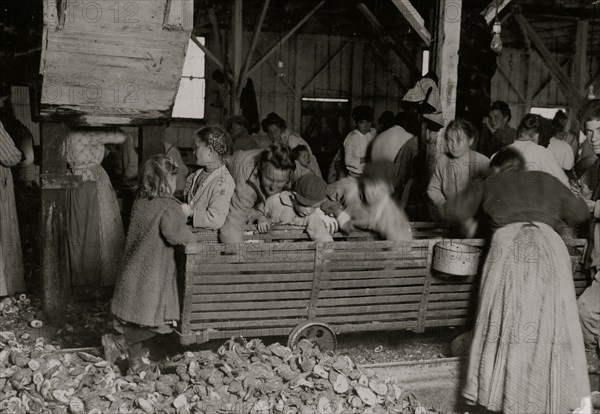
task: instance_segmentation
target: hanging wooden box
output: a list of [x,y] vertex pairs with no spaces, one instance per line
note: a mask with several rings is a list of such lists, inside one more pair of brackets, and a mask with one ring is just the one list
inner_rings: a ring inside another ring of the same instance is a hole
[[71,118],[75,123],[91,125],[118,124],[144,124],[170,117],[182,72],[185,54],[193,25],[193,0],[103,0],[85,1],[63,0],[44,0],[44,27],[40,73],[43,77],[40,95],[40,117],[45,120]]

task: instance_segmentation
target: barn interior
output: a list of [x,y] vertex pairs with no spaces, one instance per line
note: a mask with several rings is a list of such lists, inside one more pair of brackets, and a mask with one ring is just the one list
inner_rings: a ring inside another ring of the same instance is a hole
[[[506,101],[512,113],[510,125],[514,128],[527,112],[551,118],[561,109],[569,114],[571,131],[579,131],[576,113],[586,98],[596,98],[600,90],[600,0],[207,0],[1,0],[0,5],[0,93],[10,101],[14,115],[32,134],[35,165],[34,185],[15,186],[15,191],[28,294],[37,299],[36,319],[64,332],[65,320],[73,321],[73,303],[90,297],[90,292],[75,292],[70,284],[67,250],[67,191],[81,184],[81,178],[69,174],[63,146],[69,126],[119,127],[132,137],[140,163],[161,151],[165,142],[177,148],[190,171],[195,171],[194,134],[202,126],[222,124],[231,116],[243,114],[262,149],[269,146],[269,138],[260,121],[274,111],[309,144],[324,176],[352,126],[352,109],[360,104],[373,107],[376,120],[384,111],[403,112],[405,95],[426,75],[437,78],[444,123],[461,116],[480,128],[493,101]],[[422,342],[438,353],[451,352],[432,337],[454,338],[461,328],[429,328]],[[421,139],[426,155],[423,168],[426,172],[444,150],[442,134],[432,140]],[[415,222],[434,221],[419,202],[425,191],[418,186],[410,219]],[[133,189],[122,184],[114,186],[127,224]],[[105,293],[93,292],[91,302],[107,304]],[[398,342],[384,334],[375,338],[392,347]],[[348,350],[365,338],[352,336]],[[421,381],[435,381],[429,372]],[[435,399],[436,388],[426,396]]]

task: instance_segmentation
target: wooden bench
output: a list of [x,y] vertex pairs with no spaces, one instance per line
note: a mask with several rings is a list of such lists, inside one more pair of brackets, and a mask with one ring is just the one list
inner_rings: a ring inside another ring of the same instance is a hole
[[[307,321],[321,321],[331,326],[336,333],[409,329],[420,332],[430,327],[453,326],[470,324],[475,313],[479,279],[477,276],[444,278],[431,270],[432,253],[434,245],[443,239],[438,238],[401,242],[379,241],[342,241],[330,243],[298,242],[223,244],[201,242],[187,246],[180,258],[180,268],[184,276],[184,294],[181,323],[181,344],[201,343],[213,339],[222,339],[237,335],[249,337],[288,335],[297,325]],[[586,239],[566,239],[573,265],[576,294],[580,294],[588,284],[580,263],[586,247]],[[484,239],[458,240],[467,244],[484,247]]]

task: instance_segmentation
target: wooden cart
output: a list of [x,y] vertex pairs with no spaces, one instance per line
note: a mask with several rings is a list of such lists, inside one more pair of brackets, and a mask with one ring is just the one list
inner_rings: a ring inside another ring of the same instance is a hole
[[[277,230],[268,235],[245,234],[248,240],[258,239],[261,243],[217,244],[205,233],[199,236],[200,242],[186,246],[180,261],[184,282],[180,340],[182,344],[202,343],[214,339],[223,339],[238,335],[249,337],[290,335],[291,339],[313,335],[326,337],[322,340],[334,341],[337,333],[407,329],[422,332],[429,327],[456,326],[471,323],[475,312],[479,277],[475,276],[465,277],[441,277],[431,269],[433,247],[442,238],[417,239],[410,242],[375,241],[369,233],[354,234],[346,241],[327,243],[294,241],[306,237],[298,230],[293,238],[294,230]],[[580,264],[586,245],[585,239],[566,239],[571,254],[577,295],[585,289],[587,282]],[[458,240],[469,245],[484,247],[483,239]],[[435,233],[439,233],[439,227],[418,225]],[[371,237],[369,241],[355,240]]]

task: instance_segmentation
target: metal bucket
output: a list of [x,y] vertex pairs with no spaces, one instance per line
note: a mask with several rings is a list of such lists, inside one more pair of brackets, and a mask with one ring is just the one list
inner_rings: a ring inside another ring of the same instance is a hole
[[435,245],[433,250],[433,269],[442,273],[459,276],[468,276],[477,274],[481,249],[477,247],[455,242],[447,242],[440,242]]

